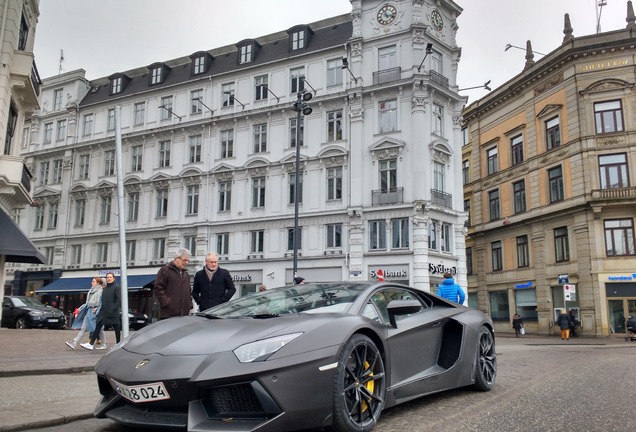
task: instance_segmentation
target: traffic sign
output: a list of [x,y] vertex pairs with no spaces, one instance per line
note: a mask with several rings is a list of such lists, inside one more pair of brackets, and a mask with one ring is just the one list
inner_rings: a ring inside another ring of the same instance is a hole
[[563,284],[564,296],[564,301],[575,301],[575,296],[576,288],[574,284],[565,284],[564,286]]
[[558,284],[562,285],[563,284],[568,284],[569,282],[569,275],[567,274],[561,274],[559,275],[558,276]]
[[571,293],[575,293],[576,291],[576,286],[573,284],[565,284],[564,287],[564,292],[568,292],[569,291]]

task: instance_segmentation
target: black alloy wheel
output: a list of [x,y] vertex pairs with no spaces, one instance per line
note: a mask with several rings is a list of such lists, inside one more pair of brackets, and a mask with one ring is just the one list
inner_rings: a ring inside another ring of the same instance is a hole
[[28,328],[28,324],[27,319],[23,317],[20,317],[16,319],[15,326],[16,329],[26,329]]
[[476,362],[475,381],[474,387],[479,390],[483,391],[487,391],[491,390],[495,383],[497,370],[495,344],[494,335],[484,326],[482,326],[479,333],[478,346],[478,350]]
[[370,431],[377,422],[384,406],[386,389],[384,364],[381,354],[373,341],[365,335],[357,334],[350,338],[341,351],[336,372],[334,391],[334,428],[339,431],[360,432]]

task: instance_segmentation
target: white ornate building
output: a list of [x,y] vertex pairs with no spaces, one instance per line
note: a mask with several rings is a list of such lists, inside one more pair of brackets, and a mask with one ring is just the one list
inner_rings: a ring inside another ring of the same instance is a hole
[[34,193],[39,205],[26,212],[21,223],[48,258],[47,264],[22,269],[16,276],[14,290],[34,290],[58,277],[89,277],[96,272],[120,268],[115,161],[115,107],[121,109],[128,274],[151,275],[180,247],[192,249],[191,272],[200,269],[207,251],[217,252],[244,295],[261,283],[276,287],[292,280],[297,112],[293,109],[300,89],[314,96],[307,103],[314,112],[301,115],[300,176],[298,273],[308,281],[361,280],[374,279],[381,268],[387,278],[430,290],[439,283],[444,269],[452,269],[461,284],[466,285],[463,200],[461,176],[461,112],[466,100],[457,94],[456,73],[461,52],[455,38],[460,7],[452,1],[397,0],[352,0],[352,13],[207,51],[200,51],[88,82],[80,70],[44,80],[40,111],[32,117],[28,159],[37,179]]

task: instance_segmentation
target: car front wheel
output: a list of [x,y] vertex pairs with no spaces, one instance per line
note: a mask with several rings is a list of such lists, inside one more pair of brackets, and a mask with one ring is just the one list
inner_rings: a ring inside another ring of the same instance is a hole
[[358,432],[369,432],[377,422],[384,406],[386,389],[385,380],[385,371],[382,357],[374,342],[366,336],[357,334],[346,342],[340,354],[336,374],[334,390],[334,428],[339,431]]
[[15,328],[18,329],[26,329],[28,328],[28,324],[26,318],[22,317],[21,317],[17,319],[15,323]]
[[482,327],[479,332],[478,349],[475,368],[475,382],[474,387],[481,391],[487,391],[491,390],[495,383],[497,370],[495,344],[494,336],[486,327]]

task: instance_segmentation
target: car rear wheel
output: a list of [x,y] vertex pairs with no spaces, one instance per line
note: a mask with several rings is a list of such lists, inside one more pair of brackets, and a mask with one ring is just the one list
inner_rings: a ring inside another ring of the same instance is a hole
[[363,432],[370,431],[377,422],[384,406],[386,389],[385,382],[385,371],[382,357],[378,349],[372,340],[366,336],[357,334],[346,342],[340,354],[336,374],[334,390],[334,428],[339,431],[356,432]]
[[474,387],[481,391],[487,391],[491,390],[495,383],[497,370],[495,344],[494,336],[486,327],[482,326],[479,333],[478,349],[476,363],[475,372],[476,374]]
[[26,329],[28,328],[28,324],[26,318],[22,317],[20,317],[16,319],[15,326],[16,329]]

